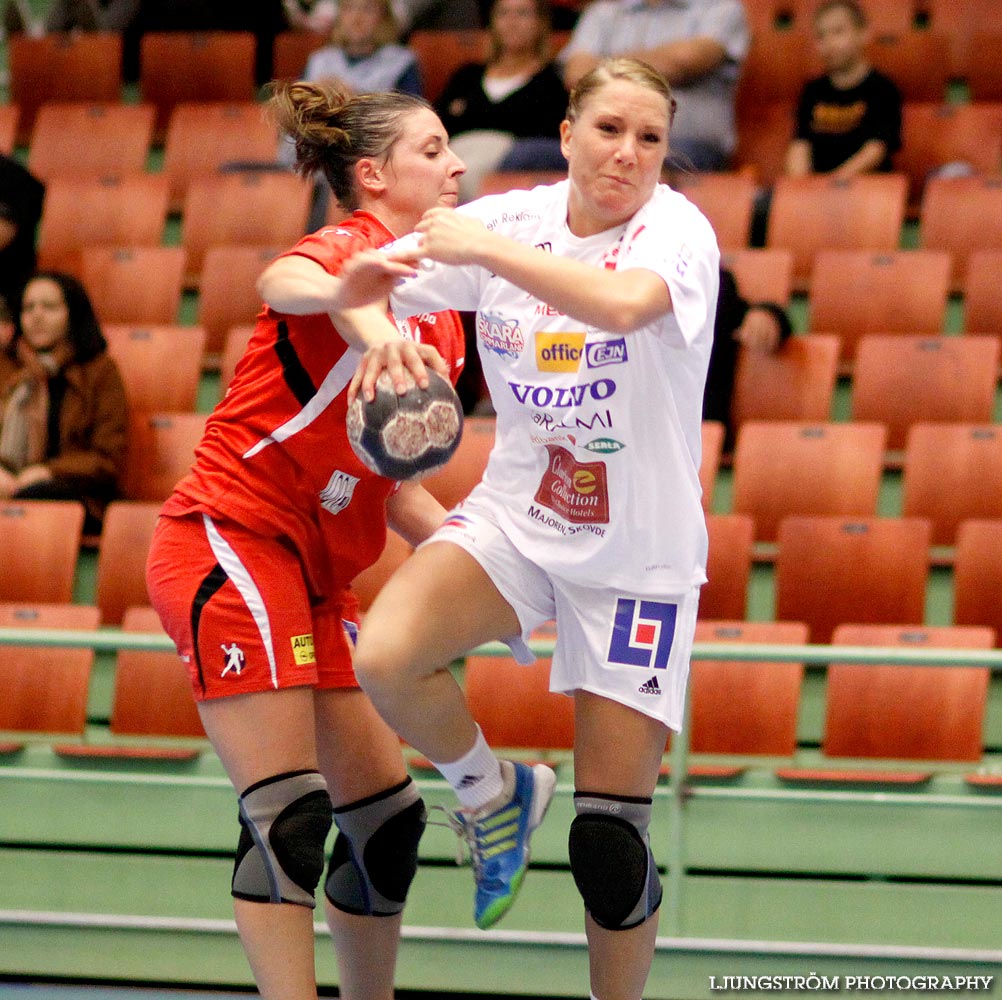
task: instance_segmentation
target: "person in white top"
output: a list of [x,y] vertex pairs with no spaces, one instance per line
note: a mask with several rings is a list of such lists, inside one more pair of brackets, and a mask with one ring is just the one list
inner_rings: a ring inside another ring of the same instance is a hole
[[[711,345],[719,274],[719,253],[710,224],[683,196],[658,183],[675,105],[668,83],[648,65],[630,58],[605,61],[577,84],[560,134],[570,176],[564,183],[477,200],[457,210],[431,210],[390,255],[360,254],[342,278],[373,286],[382,267],[396,315],[446,306],[477,310],[478,344],[498,418],[497,441],[483,481],[387,583],[366,615],[355,654],[355,673],[379,711],[406,741],[432,760],[458,793],[457,824],[470,842],[476,880],[475,922],[488,928],[509,909],[527,868],[530,834],[541,821],[553,792],[553,771],[496,759],[468,711],[460,688],[444,666],[486,641],[504,639],[521,659],[533,628],[555,619],[557,635],[550,686],[575,697],[575,812],[569,839],[569,864],[585,905],[592,993],[599,1000],[641,998],[653,955],[661,888],[648,837],[652,797],[670,728],[679,728],[700,584],[705,581],[706,536],[699,485],[701,399]],[[386,368],[402,392],[406,349],[390,339],[363,355],[351,389],[370,398],[377,375]],[[319,282],[312,290],[318,308],[330,293]]]

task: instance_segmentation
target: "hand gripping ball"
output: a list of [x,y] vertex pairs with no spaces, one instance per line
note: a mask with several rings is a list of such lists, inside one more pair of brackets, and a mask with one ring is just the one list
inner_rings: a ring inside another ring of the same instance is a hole
[[377,379],[375,397],[367,403],[359,393],[347,413],[347,437],[356,455],[367,468],[385,478],[403,480],[418,478],[436,470],[446,463],[458,446],[462,434],[463,418],[460,400],[449,382],[428,368],[429,384],[427,389],[420,389],[408,375],[410,386],[403,395],[397,395],[388,372],[382,371]]

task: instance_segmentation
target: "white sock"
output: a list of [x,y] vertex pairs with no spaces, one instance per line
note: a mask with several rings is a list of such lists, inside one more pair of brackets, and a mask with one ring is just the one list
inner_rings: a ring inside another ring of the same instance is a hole
[[472,748],[458,760],[447,763],[432,762],[436,768],[450,784],[456,793],[462,808],[469,810],[476,810],[500,796],[503,790],[503,779],[500,761],[491,750],[478,725],[476,740]]

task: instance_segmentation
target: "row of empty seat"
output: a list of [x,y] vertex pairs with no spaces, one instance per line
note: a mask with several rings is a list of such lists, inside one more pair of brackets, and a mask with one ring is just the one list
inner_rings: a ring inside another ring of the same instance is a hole
[[[835,650],[825,678],[825,714],[822,748],[825,757],[934,761],[979,761],[983,752],[983,728],[990,672],[983,667],[847,665],[838,663]],[[803,693],[804,665],[796,662],[740,662],[701,660],[692,663],[690,749],[698,754],[793,758],[797,750],[797,721]],[[198,754],[204,734],[190,692],[186,671],[174,653],[126,650],[117,653],[109,725],[110,741],[57,742],[56,754],[75,759],[190,759]],[[467,702],[491,745],[545,751],[571,749],[574,735],[573,700],[548,691],[549,657],[543,657],[526,669],[507,658],[473,655],[467,658],[462,679]],[[90,650],[11,646],[0,662],[0,674],[7,696],[0,707],[0,729],[11,734],[32,733],[83,737],[86,729],[89,683],[95,654]],[[847,624],[835,629],[832,645],[926,648],[991,649],[995,636],[989,628]],[[703,620],[697,625],[696,642],[786,645],[808,643],[810,630],[802,621],[751,622]],[[100,622],[99,608],[84,605],[0,603],[0,627],[94,630]],[[932,776],[929,770],[807,768],[784,765],[776,772],[787,781],[918,784]],[[150,607],[131,607],[121,623],[125,632],[159,632],[159,621]],[[743,766],[695,763],[689,774],[719,778],[737,776]],[[136,740],[129,737],[185,737],[182,745]],[[0,753],[12,753],[24,745],[9,738],[0,743]],[[983,777],[971,774],[969,780],[980,785]]]

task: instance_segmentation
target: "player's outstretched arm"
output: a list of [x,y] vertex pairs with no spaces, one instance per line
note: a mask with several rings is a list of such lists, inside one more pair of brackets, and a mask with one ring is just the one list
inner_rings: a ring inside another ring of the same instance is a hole
[[645,326],[671,311],[671,297],[664,280],[652,271],[640,268],[618,271],[609,270],[552,254],[489,231],[480,221],[451,209],[435,208],[426,213],[416,228],[421,235],[420,256],[447,264],[477,264],[504,278],[561,312],[589,325],[616,333],[627,334]]
[[403,481],[397,490],[386,502],[387,517],[390,527],[412,545],[416,545],[428,538],[442,523],[447,513],[445,509],[420,483]]
[[361,251],[346,261],[341,276],[330,275],[318,262],[304,256],[286,256],[278,259],[268,266],[258,279],[257,290],[266,304],[276,311],[291,315],[309,315],[340,312],[373,304],[385,303],[396,282],[401,278],[413,275],[414,271],[408,264],[389,260],[386,255],[373,251]]

